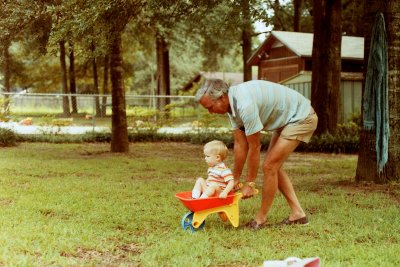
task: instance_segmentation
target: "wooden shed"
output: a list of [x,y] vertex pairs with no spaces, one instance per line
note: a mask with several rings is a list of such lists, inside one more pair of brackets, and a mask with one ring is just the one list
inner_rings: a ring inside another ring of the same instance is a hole
[[[363,75],[362,73],[354,73],[342,72],[341,75],[340,91],[339,114],[339,122],[343,123],[347,121],[357,114],[361,114],[362,85]],[[301,72],[287,79],[280,82],[282,84],[299,92],[308,98],[311,98],[311,71],[301,71]]]
[[[267,38],[251,56],[247,63],[252,66],[258,66],[258,79],[268,80],[274,82],[280,82],[289,78],[303,71],[312,71],[312,57],[313,33],[286,32],[284,31],[272,31]],[[364,38],[360,37],[342,36],[342,43],[341,51],[342,61],[342,72],[351,73],[362,73],[364,53]]]
[[[267,80],[283,84],[301,93],[305,96],[311,98],[312,57],[313,33],[286,32],[282,31],[272,31],[267,38],[252,55],[247,64],[254,66],[258,66],[258,79]],[[364,57],[364,38],[360,37],[343,36],[341,49],[342,65],[340,92],[339,122],[345,122],[354,115],[361,112],[361,99]]]

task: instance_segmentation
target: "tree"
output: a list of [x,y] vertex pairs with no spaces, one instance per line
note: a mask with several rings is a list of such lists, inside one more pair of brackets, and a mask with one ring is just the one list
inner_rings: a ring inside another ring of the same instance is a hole
[[302,0],[293,0],[294,10],[293,28],[293,31],[296,32],[300,32],[300,21],[301,15],[300,11],[301,11]]
[[399,75],[400,65],[400,56],[398,52],[400,45],[400,2],[395,0],[365,0],[365,7],[364,24],[365,32],[365,48],[364,50],[365,66],[367,66],[367,60],[371,51],[370,46],[372,27],[377,13],[381,12],[385,19],[385,25],[387,38],[388,68],[388,92],[389,124],[390,134],[388,144],[388,160],[384,169],[380,171],[377,164],[376,147],[376,137],[374,133],[362,128],[360,136],[360,145],[356,176],[356,181],[372,181],[378,183],[385,183],[389,181],[400,181],[400,97],[400,79]]
[[76,83],[75,66],[75,59],[74,46],[73,41],[69,41],[69,54],[68,52],[69,60],[69,77],[70,93],[74,96],[71,96],[71,101],[72,111],[73,115],[78,113],[78,109],[76,96],[73,95],[77,93],[76,87]]
[[70,110],[69,99],[67,95],[65,95],[69,93],[68,86],[67,70],[65,56],[66,56],[65,47],[65,42],[66,41],[63,40],[59,41],[60,51],[60,60],[61,72],[62,90],[63,94],[65,94],[63,97],[63,114],[66,118],[70,116]]
[[[209,1],[172,1],[174,0],[164,1],[153,0],[148,2],[148,9],[143,19],[148,22],[149,30],[152,31],[155,37],[156,47],[157,75],[156,74],[157,91],[158,95],[165,96],[169,96],[171,91],[170,80],[170,58],[169,60],[170,41],[176,32],[182,29],[181,24],[188,24],[193,25],[193,22],[200,22],[203,14],[215,5]],[[170,103],[169,98],[160,98],[158,101],[158,110],[166,112],[165,107]],[[182,34],[181,38],[186,38]],[[190,35],[187,31],[185,34]]]
[[341,16],[341,0],[322,0],[320,1],[314,1],[313,11],[314,21],[314,33],[312,55],[312,77],[311,100],[313,106],[319,118],[318,126],[315,134],[319,134],[327,132],[335,133],[337,128],[339,104],[339,96],[341,76],[341,41],[342,37]]
[[[170,96],[170,70],[169,55],[169,51],[168,44],[164,36],[163,37],[160,33],[156,33],[156,48],[157,70],[157,78],[156,76],[157,84],[157,94],[161,96]],[[161,98],[158,102],[158,109],[163,112],[165,108],[170,102],[169,98]],[[167,117],[168,115],[166,112],[165,114]]]
[[107,104],[107,96],[104,96],[110,93],[109,92],[108,86],[109,80],[109,61],[109,57],[110,56],[106,55],[104,57],[103,68],[104,66],[103,75],[103,79],[102,94],[104,95],[102,98],[101,112],[101,116],[104,117],[106,116]]
[[[2,67],[4,78],[4,92],[11,92],[11,82],[13,58],[10,53],[9,49],[12,43],[23,37],[24,32],[30,31],[37,26],[36,31],[42,33],[43,27],[36,23],[45,19],[45,15],[46,0],[39,3],[28,1],[18,1],[6,0],[2,2],[2,15],[0,18],[0,48],[1,52],[0,54],[2,61]],[[47,39],[47,34],[36,34],[31,37],[31,44],[42,41],[42,39]],[[4,110],[8,113],[8,101],[4,101],[7,106]]]
[[227,1],[225,0],[211,10],[207,12],[201,22],[200,33],[204,38],[203,47],[203,54],[206,56],[203,64],[203,69],[209,71],[221,71],[221,63],[220,59],[226,55],[240,50],[236,49],[240,43],[241,52],[241,68],[238,70],[243,71],[243,80],[247,81],[252,79],[252,71],[247,62],[251,55],[253,47],[252,48],[254,34],[253,23],[256,19],[260,19],[264,13],[263,6],[255,0]]
[[242,0],[240,4],[241,5],[242,15],[242,46],[243,68],[243,81],[247,81],[252,80],[252,67],[247,64],[248,59],[251,57],[252,51],[252,40],[253,30],[250,6],[250,1],[248,0]]
[[61,39],[69,33],[73,31],[76,41],[87,41],[83,47],[87,47],[94,43],[96,44],[96,55],[101,56],[110,55],[110,76],[112,87],[111,91],[112,95],[112,129],[111,152],[129,152],[129,144],[127,128],[125,96],[125,91],[123,79],[122,46],[122,34],[127,24],[134,18],[139,17],[144,8],[145,1],[137,0],[122,0],[118,1],[98,0],[85,1],[71,0],[64,0],[61,5],[54,7],[53,13],[56,15],[63,14],[62,19],[58,21],[56,29],[52,36],[55,40]]
[[95,46],[93,42],[91,45],[91,50],[93,55],[92,58],[92,63],[93,81],[93,85],[94,89],[93,92],[96,96],[95,97],[94,103],[95,101],[95,110],[96,116],[100,117],[101,115],[100,103],[99,94],[99,89],[97,61],[95,54]]
[[129,144],[127,128],[126,114],[125,91],[123,83],[123,73],[121,51],[121,36],[115,36],[111,48],[110,71],[111,75],[112,91],[112,129],[111,152],[129,152]]
[[343,35],[356,36],[364,37],[364,26],[363,28],[364,22],[364,4],[365,0],[347,0],[342,2],[342,25]]

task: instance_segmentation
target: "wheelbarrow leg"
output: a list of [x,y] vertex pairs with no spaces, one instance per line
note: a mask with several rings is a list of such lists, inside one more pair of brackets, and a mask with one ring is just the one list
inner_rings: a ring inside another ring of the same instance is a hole
[[194,212],[192,224],[194,228],[198,228],[204,221],[206,217],[210,214],[215,213],[224,213],[224,214],[234,227],[238,227],[239,223],[239,200],[240,200],[242,196],[241,194],[236,194],[233,201],[231,204],[224,206]]
[[240,196],[236,195],[232,204],[222,207],[222,211],[226,216],[227,218],[234,227],[238,227],[239,223],[239,201],[241,198],[241,194]]

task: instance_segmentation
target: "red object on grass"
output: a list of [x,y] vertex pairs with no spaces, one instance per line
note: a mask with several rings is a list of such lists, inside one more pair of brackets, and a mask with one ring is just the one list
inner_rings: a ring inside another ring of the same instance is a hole
[[225,199],[217,197],[212,197],[201,199],[192,199],[192,194],[191,190],[186,192],[182,192],[178,193],[175,195],[183,204],[186,207],[191,211],[194,212],[208,209],[227,205],[228,205],[234,202],[233,201],[235,194],[231,192],[228,195]]

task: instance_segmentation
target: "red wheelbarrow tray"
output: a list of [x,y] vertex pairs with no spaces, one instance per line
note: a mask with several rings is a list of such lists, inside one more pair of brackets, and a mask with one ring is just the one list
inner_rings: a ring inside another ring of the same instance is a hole
[[186,192],[182,192],[178,193],[175,195],[183,204],[186,207],[191,211],[194,212],[200,211],[213,208],[227,205],[232,204],[234,199],[235,193],[229,193],[227,197],[225,199],[217,197],[212,197],[201,199],[192,199],[192,194],[191,190]]

